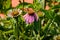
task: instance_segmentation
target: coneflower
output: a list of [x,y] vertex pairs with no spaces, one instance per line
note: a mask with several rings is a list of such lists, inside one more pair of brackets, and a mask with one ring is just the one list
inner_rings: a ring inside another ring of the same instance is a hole
[[38,21],[38,17],[36,13],[35,14],[32,8],[29,8],[28,10],[28,14],[27,12],[23,17],[28,25],[29,24],[30,24],[34,22],[34,21]]
[[30,24],[34,22],[34,21],[38,21],[38,17],[35,12],[33,15],[29,15],[28,13],[23,16],[23,17],[28,25],[29,24]]
[[22,10],[18,9],[12,9],[14,10],[9,10],[7,15],[9,16],[7,17],[16,17],[21,14]]

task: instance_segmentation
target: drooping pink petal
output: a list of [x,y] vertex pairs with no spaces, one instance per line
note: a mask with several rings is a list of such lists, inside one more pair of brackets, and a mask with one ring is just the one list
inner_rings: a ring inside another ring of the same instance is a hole
[[23,17],[28,25],[29,24],[30,24],[34,22],[35,20],[38,21],[38,17],[35,13],[34,15],[29,15],[28,13],[23,16]]
[[37,14],[35,12],[34,16],[36,19],[37,22],[38,20],[39,19]]
[[12,0],[12,7],[15,7],[19,5],[19,0]]

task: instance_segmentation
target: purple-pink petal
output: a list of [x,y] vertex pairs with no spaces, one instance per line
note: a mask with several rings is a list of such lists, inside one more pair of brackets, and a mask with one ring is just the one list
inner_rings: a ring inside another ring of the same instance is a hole
[[28,13],[23,16],[23,17],[28,25],[29,24],[30,24],[34,22],[35,20],[38,21],[38,17],[35,13],[34,15],[29,15]]

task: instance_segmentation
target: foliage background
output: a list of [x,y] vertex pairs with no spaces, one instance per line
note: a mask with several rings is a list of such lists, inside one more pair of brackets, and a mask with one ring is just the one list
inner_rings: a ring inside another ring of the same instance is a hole
[[[34,4],[23,3],[19,4],[16,8],[30,7],[32,7],[35,11],[36,12],[38,13],[38,11],[42,11],[43,12],[42,15],[38,15],[39,17],[39,21],[37,22],[35,22],[31,24],[26,24],[23,18],[21,17],[24,15],[19,15],[18,17],[11,18],[7,16],[8,17],[4,20],[3,21],[0,17],[0,40],[16,40],[14,39],[19,40],[55,40],[53,39],[56,35],[60,35],[60,9],[60,4],[55,6],[52,6],[50,10],[48,10],[48,11],[44,9],[45,4],[45,0],[34,0]],[[0,0],[0,12],[5,12],[3,13],[7,15],[8,13],[7,14],[8,10],[13,9],[11,6],[11,0]],[[55,12],[57,11],[54,11],[58,9],[59,11]],[[43,24],[40,23],[44,22],[44,27]],[[22,14],[26,13],[24,12],[22,12]],[[55,0],[57,1],[60,2],[59,0]],[[52,0],[48,1],[49,2]],[[43,15],[44,13],[44,17]],[[59,38],[60,38],[60,37],[59,36]],[[54,0],[53,0],[53,1],[54,1]]]

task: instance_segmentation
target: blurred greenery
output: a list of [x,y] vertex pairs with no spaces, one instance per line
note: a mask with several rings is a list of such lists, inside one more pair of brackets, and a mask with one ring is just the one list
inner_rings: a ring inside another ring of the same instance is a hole
[[[34,0],[34,3],[33,4],[28,4],[28,3],[22,3],[18,5],[16,8],[19,8],[20,9],[20,8],[23,8],[23,5],[26,8],[28,7],[28,8],[30,7],[33,8],[35,10],[35,12],[37,12],[38,13],[38,11],[40,11],[43,12],[44,16],[41,17],[39,16],[39,19],[38,22],[35,22],[31,24],[26,24],[24,19],[23,19],[23,15],[19,15],[19,16],[15,17],[12,18],[7,16],[8,13],[6,12],[11,9],[13,10],[13,8],[11,7],[11,0],[0,0],[0,13],[3,12],[6,14],[7,18],[4,20],[0,18],[0,40],[55,40],[53,38],[56,35],[60,35],[60,11],[59,10],[60,10],[60,4],[59,5],[52,6],[50,10],[46,10],[44,9],[45,2],[46,0],[44,1],[44,0]],[[60,0],[57,0],[57,2],[60,2]],[[52,0],[48,1],[47,2],[53,1]],[[56,11],[58,9],[58,11]],[[43,24],[42,24],[43,21]],[[53,0],[54,1],[54,0]],[[7,14],[6,13],[7,13]],[[43,20],[44,19],[44,20]]]

